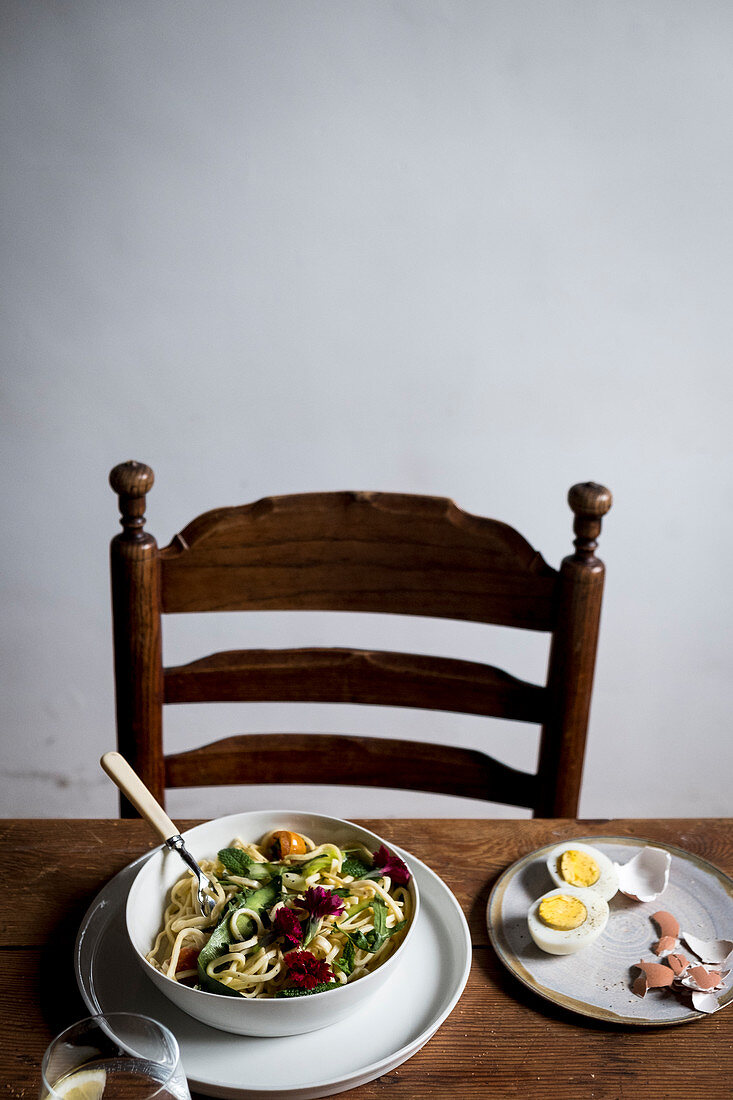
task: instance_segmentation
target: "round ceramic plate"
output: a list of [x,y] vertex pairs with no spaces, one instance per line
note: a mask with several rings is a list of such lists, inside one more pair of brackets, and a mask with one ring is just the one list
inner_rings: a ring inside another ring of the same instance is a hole
[[125,922],[125,905],[129,888],[146,855],[123,870],[104,887],[87,912],[76,940],[75,973],[83,999],[91,1012],[128,1011],[144,1013],[168,1025],[178,1040],[190,1088],[203,1094],[235,1100],[309,1100],[332,1095],[371,1081],[404,1063],[426,1043],[453,1010],[466,984],[471,962],[470,936],[463,912],[447,886],[422,862],[394,847],[410,863],[421,893],[421,910],[412,940],[405,945],[406,957],[385,988],[374,995],[348,1018],[318,1032],[284,1037],[260,1038],[224,1033],[199,1022],[182,1012],[157,990],[144,973],[129,942]]
[[[609,856],[615,862],[623,865],[647,845],[667,850],[672,856],[668,886],[653,902],[637,903],[619,893],[609,902],[610,920],[600,939],[572,956],[553,956],[541,951],[532,941],[527,927],[527,912],[532,902],[554,886],[544,862],[558,840],[523,857],[509,868],[494,885],[487,907],[487,923],[490,939],[501,961],[523,984],[546,999],[572,1011],[610,1023],[640,1026],[656,1026],[683,1023],[706,1015],[683,1003],[668,989],[650,990],[643,999],[632,993],[631,984],[638,971],[631,968],[642,959],[655,959],[651,946],[659,938],[650,915],[664,908],[678,919],[681,929],[702,939],[733,939],[733,881],[711,864],[679,848],[651,841],[616,837],[576,837]],[[722,1008],[733,1000],[733,973],[718,998]]]

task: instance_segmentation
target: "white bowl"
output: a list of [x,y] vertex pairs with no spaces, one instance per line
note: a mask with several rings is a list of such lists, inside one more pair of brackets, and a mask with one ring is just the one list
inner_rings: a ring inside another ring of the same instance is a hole
[[[156,852],[144,863],[133,882],[126,905],[126,921],[129,937],[144,971],[157,988],[179,1008],[194,1018],[218,1029],[242,1035],[271,1036],[298,1034],[320,1029],[348,1015],[386,984],[402,960],[418,916],[419,898],[415,876],[411,875],[409,885],[413,906],[412,919],[402,942],[392,956],[374,971],[337,989],[302,997],[257,999],[236,998],[197,990],[169,979],[148,962],[145,956],[152,948],[162,924],[168,891],[186,870],[179,855],[164,847]],[[317,844],[329,841],[345,848],[360,842],[373,852],[385,841],[372,832],[341,819],[306,812],[254,811],[219,818],[197,826],[183,834],[187,846],[197,860],[212,859],[237,836],[246,842],[256,842],[271,829],[282,828],[306,834]]]

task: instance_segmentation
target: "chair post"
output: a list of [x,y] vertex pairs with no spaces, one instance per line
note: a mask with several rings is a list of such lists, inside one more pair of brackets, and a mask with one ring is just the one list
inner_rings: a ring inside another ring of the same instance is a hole
[[[109,483],[119,497],[122,531],[112,540],[110,550],[117,728],[118,748],[158,800],[164,802],[164,768],[162,738],[163,682],[158,548],[155,538],[144,530],[146,497],[154,482],[153,470],[142,463],[130,461],[117,466],[110,472]],[[121,817],[134,817],[138,814],[124,796],[120,796]]]
[[608,489],[592,482],[573,485],[568,494],[568,502],[574,514],[575,552],[563,560],[560,571],[556,623],[550,650],[547,685],[549,698],[548,717],[541,734],[539,768],[544,780],[535,809],[535,817],[576,817],[577,813],[592,689],[605,570],[602,562],[595,555],[602,518],[611,508],[612,496]]

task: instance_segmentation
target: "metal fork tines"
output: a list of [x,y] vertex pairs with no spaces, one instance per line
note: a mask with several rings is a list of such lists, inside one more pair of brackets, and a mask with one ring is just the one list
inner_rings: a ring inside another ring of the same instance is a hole
[[212,886],[210,881],[201,869],[187,848],[180,833],[167,839],[165,843],[171,850],[176,851],[185,862],[196,877],[198,882],[197,896],[203,916],[210,916],[216,904],[216,900],[205,891]]

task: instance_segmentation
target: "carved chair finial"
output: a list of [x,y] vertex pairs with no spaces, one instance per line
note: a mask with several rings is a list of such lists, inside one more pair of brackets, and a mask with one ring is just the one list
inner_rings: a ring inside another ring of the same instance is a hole
[[120,522],[123,528],[123,538],[135,540],[143,539],[144,535],[146,496],[154,484],[154,472],[150,467],[142,463],[131,460],[114,467],[109,476],[109,482],[113,490],[118,494],[121,517]]
[[568,502],[575,516],[574,524],[576,559],[585,560],[591,559],[597,546],[597,539],[600,533],[602,517],[610,510],[613,500],[611,492],[605,487],[594,482],[585,482],[572,486],[568,494]]

